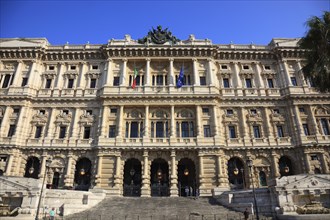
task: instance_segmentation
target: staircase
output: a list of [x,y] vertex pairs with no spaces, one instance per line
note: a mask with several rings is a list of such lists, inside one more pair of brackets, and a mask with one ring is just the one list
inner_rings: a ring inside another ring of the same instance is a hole
[[196,199],[184,197],[173,198],[169,197],[135,198],[129,197],[112,197],[105,199],[96,206],[86,211],[67,216],[66,215],[65,220],[237,220],[244,219],[242,213],[229,210],[217,204],[213,198],[202,198]]

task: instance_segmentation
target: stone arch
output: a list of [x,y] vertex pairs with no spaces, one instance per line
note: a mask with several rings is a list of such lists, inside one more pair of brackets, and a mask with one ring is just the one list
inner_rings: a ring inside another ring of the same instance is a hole
[[87,190],[90,188],[91,184],[91,178],[92,164],[91,160],[86,157],[82,157],[77,160],[74,178],[75,189],[78,190]]
[[142,165],[141,161],[135,158],[130,158],[125,161],[123,176],[123,189],[124,187],[123,194],[125,196],[140,196],[141,194],[142,174]]
[[154,159],[151,164],[150,180],[151,182],[151,195],[154,196],[169,196],[169,191],[170,177],[168,160],[162,159],[164,158],[159,157],[159,158]]
[[197,185],[197,174],[195,162],[191,159],[187,157],[186,157],[179,159],[177,170],[178,179],[179,193],[180,196],[194,196],[196,191]]
[[243,174],[244,170],[244,161],[240,158],[236,156],[232,157],[228,160],[227,170],[228,174],[228,178],[230,186],[233,189],[243,188],[244,186],[244,178]]
[[280,157],[278,165],[279,165],[279,171],[281,176],[287,176],[294,175],[294,169],[292,161],[292,159],[288,156],[285,155]]
[[25,172],[24,177],[33,178],[38,179],[39,177],[39,176],[41,165],[39,158],[38,158],[35,156],[29,156],[27,159],[25,168]]

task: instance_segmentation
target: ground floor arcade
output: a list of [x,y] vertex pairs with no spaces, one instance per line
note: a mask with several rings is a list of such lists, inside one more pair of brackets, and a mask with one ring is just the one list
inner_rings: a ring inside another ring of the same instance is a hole
[[[47,187],[54,188],[85,190],[92,188],[99,188],[106,189],[110,195],[135,196],[147,197],[152,196],[180,196],[211,195],[213,189],[234,190],[252,187],[252,179],[256,188],[267,187],[270,180],[277,177],[306,173],[329,173],[329,147],[314,146],[309,148],[265,149],[234,150],[217,148],[199,149],[190,148],[164,149],[151,148],[133,149],[128,148],[108,149],[99,148],[94,150],[74,149],[30,149],[26,150],[9,148],[3,148],[1,152],[2,163],[0,169],[2,175],[13,176],[22,176],[32,178],[41,178],[46,174]],[[253,166],[249,167],[247,163],[248,158],[253,161]],[[45,165],[48,158],[50,158],[49,164]]]

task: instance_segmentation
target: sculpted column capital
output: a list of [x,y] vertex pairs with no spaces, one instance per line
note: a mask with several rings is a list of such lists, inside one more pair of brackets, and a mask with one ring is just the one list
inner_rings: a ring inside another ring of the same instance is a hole
[[149,61],[150,63],[151,59],[149,58],[144,59],[148,62]]
[[124,62],[127,62],[129,60],[125,58],[121,60]]
[[171,62],[175,61],[174,60],[174,58],[169,58],[168,60]]

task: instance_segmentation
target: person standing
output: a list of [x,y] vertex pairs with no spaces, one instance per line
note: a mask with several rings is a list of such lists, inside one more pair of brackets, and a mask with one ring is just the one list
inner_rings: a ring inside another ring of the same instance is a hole
[[249,212],[247,207],[244,212],[244,220],[248,220],[249,218]]
[[55,220],[55,216],[56,212],[55,214],[55,208],[52,208],[49,213],[50,217],[50,220]]

